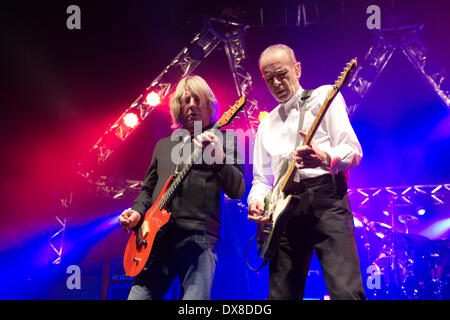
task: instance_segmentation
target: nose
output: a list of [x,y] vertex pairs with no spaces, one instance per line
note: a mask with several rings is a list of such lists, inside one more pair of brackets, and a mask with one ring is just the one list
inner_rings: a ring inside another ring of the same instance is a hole
[[273,81],[273,85],[276,87],[280,86],[281,85],[281,81],[279,81],[277,77],[274,77]]
[[188,100],[187,104],[186,102],[186,107],[189,109],[195,108],[197,106],[196,101],[194,97],[190,97]]

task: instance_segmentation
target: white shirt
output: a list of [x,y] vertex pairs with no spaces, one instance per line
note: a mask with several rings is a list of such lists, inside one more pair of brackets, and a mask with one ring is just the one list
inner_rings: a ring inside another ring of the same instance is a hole
[[[301,88],[285,103],[280,104],[265,117],[259,125],[255,140],[253,166],[253,182],[248,198],[248,203],[255,199],[262,201],[273,187],[273,183],[279,178],[282,161],[288,157],[292,158],[296,140],[301,105],[306,108],[302,131],[307,133],[332,87],[331,85],[324,85],[314,90],[311,97],[303,104],[300,99],[303,89]],[[313,139],[318,148],[328,153],[331,158],[331,168],[321,167],[297,170],[296,175],[300,174],[300,179],[306,179],[320,176],[329,173],[333,174],[347,170],[358,165],[362,157],[362,149],[348,118],[345,101],[341,93],[338,93],[325,115]],[[299,146],[304,141],[301,136]]]

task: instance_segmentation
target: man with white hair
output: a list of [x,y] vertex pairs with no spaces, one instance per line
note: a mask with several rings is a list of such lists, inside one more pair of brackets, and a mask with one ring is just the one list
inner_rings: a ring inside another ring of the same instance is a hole
[[[300,87],[301,64],[297,61],[292,49],[285,45],[279,44],[268,47],[262,53],[259,60],[259,67],[269,90],[280,104],[260,122],[255,141],[253,169],[253,184],[248,197],[249,210],[248,219],[260,223],[267,223],[269,218],[262,215],[264,211],[264,198],[271,190],[275,181],[284,174],[283,165],[287,160],[295,161],[300,182],[296,184],[294,194],[300,196],[300,202],[285,226],[280,239],[278,248],[269,262],[269,299],[299,299],[303,298],[308,270],[314,249],[320,263],[331,299],[365,299],[354,233],[353,218],[347,194],[347,171],[359,164],[362,157],[361,147],[348,119],[345,102],[341,94],[338,94],[330,106],[310,145],[295,147],[299,135],[304,138],[312,124],[332,86],[321,86],[311,93]],[[302,111],[304,116],[302,125],[303,130],[298,131]]]

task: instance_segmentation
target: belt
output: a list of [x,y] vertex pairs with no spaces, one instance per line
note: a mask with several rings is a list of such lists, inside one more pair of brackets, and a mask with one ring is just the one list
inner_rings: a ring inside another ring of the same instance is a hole
[[344,173],[340,172],[337,174],[327,174],[312,178],[304,179],[302,179],[299,183],[295,183],[296,185],[294,194],[295,193],[299,193],[304,191],[305,189],[320,185],[332,183],[336,184],[345,183],[346,185],[346,177]]

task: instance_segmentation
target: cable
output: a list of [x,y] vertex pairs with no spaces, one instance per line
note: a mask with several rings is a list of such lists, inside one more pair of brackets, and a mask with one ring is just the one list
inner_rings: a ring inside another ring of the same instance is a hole
[[250,265],[247,258],[247,252],[250,244],[256,237],[256,235],[251,238],[250,239],[247,244],[245,251],[245,260],[247,265],[249,269],[255,272],[257,272],[263,267],[267,264],[268,260],[269,259],[264,259],[264,262],[256,269],[250,266]]

